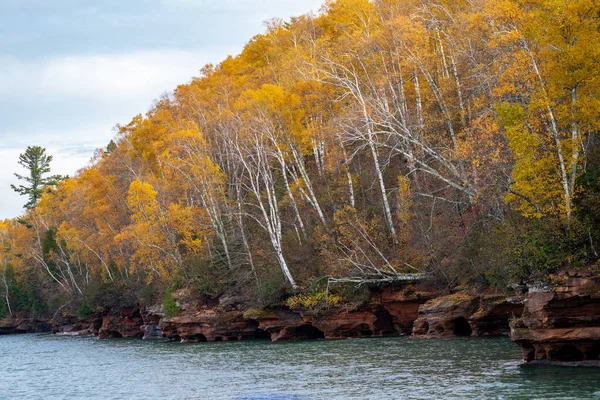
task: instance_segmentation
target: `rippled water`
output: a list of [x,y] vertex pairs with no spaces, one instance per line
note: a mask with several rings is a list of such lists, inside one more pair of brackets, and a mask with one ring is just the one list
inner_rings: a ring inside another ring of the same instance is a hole
[[95,338],[74,338],[45,335],[23,335],[19,336],[0,336],[0,399],[42,398],[47,399],[225,399],[246,400],[369,399],[600,399],[600,369],[521,365],[519,348],[505,338],[474,338],[431,340],[418,340],[405,338],[367,339],[281,343],[257,341],[187,344],[126,340],[99,340]]

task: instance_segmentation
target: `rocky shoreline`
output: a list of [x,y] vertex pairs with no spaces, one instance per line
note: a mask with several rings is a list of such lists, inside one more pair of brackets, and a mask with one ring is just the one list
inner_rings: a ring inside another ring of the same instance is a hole
[[524,312],[521,318],[515,319],[511,322],[511,338],[522,348],[524,361],[540,363],[549,362],[578,363],[585,365],[599,364],[600,358],[600,280],[590,272],[571,271],[559,277],[554,286],[540,286],[531,288],[526,299]]
[[167,339],[185,342],[211,342],[225,340],[268,339],[275,341],[289,341],[322,338],[331,339],[409,335],[426,338],[433,337],[507,335],[509,331],[509,320],[512,316],[521,314],[523,307],[521,297],[509,298],[497,294],[475,295],[460,293],[444,296],[434,290],[417,290],[410,284],[374,290],[367,301],[360,305],[347,305],[317,310],[292,309],[280,307],[263,309],[245,308],[242,303],[233,298],[196,298],[183,289],[173,294],[179,309],[177,316],[167,317],[160,306],[144,309],[131,306],[117,312],[107,312],[82,319],[72,315],[60,316],[49,322],[25,319],[4,320],[0,328],[0,334],[52,331],[54,334],[69,336],[94,335],[102,339],[119,338]]
[[556,285],[543,287],[532,285],[526,293],[509,296],[493,293],[474,294],[465,292],[442,295],[434,290],[417,289],[410,284],[372,290],[369,300],[360,305],[348,305],[317,310],[307,310],[283,308],[249,309],[234,298],[196,298],[183,289],[173,294],[179,309],[177,316],[167,317],[161,306],[146,309],[131,307],[83,319],[73,316],[60,316],[49,322],[26,318],[0,321],[0,334],[9,334],[51,331],[55,334],[69,336],[94,335],[102,339],[117,338],[165,339],[183,342],[211,342],[256,339],[269,339],[275,342],[314,339],[336,339],[409,335],[416,338],[437,338],[471,336],[491,336],[508,335],[522,348],[524,361],[535,363],[559,363],[563,365],[600,365],[600,282],[590,273],[572,272],[560,277]]

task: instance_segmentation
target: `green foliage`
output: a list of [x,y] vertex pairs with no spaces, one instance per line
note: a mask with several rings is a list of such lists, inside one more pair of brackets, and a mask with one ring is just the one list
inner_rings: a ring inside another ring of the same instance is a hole
[[8,316],[8,308],[6,303],[3,298],[1,301],[0,299],[0,319],[5,318]]
[[[13,313],[18,312],[35,317],[43,315],[47,312],[47,305],[40,295],[38,288],[41,286],[39,282],[34,275],[30,273],[25,275],[18,280],[12,267],[8,266],[5,274],[8,288],[9,297]],[[8,314],[8,308],[5,301],[1,301],[0,312]]]
[[60,180],[65,178],[59,175],[44,176],[50,172],[50,164],[53,159],[52,155],[46,155],[46,149],[39,146],[29,146],[24,153],[20,155],[18,163],[23,167],[28,170],[29,175],[25,176],[15,173],[14,175],[20,180],[27,182],[28,186],[22,185],[17,186],[11,185],[12,189],[19,194],[28,196],[28,201],[24,207],[28,209],[34,208],[42,196],[44,187],[57,185]]
[[45,258],[48,259],[52,252],[58,251],[58,244],[56,240],[56,234],[57,230],[55,227],[51,227],[45,232],[44,237],[42,244],[42,251]]
[[77,310],[76,312],[78,317],[82,319],[85,319],[91,316],[94,312],[86,303],[83,303]]
[[574,199],[574,203],[576,207],[575,215],[587,229],[587,240],[586,244],[588,251],[587,263],[591,264],[598,261],[600,254],[600,143],[592,142],[590,146],[589,156],[587,168],[581,175],[578,180],[576,195]]
[[330,291],[334,293],[340,297],[342,303],[352,304],[355,306],[359,306],[365,304],[369,301],[370,297],[370,288],[366,285],[359,286],[355,283],[347,282],[349,283],[343,283],[330,287]]
[[286,284],[282,276],[278,274],[273,274],[271,273],[261,277],[261,285],[259,289],[259,297],[263,306],[272,306],[279,305],[287,297]]
[[[141,304],[139,295],[142,291],[142,286],[148,286],[132,280],[112,281],[95,280],[88,285],[84,294],[84,302],[92,309],[118,310],[127,307]],[[144,303],[149,305],[150,303]]]
[[183,275],[174,277],[173,280],[179,280],[179,286],[183,286],[183,281],[188,281],[189,287],[200,294],[217,295],[221,293],[230,284],[223,265],[206,259],[206,258],[193,256],[195,257],[188,257],[184,260],[183,271]]
[[448,273],[457,277],[459,283],[478,284],[495,287],[504,287],[508,284],[531,280],[546,280],[549,275],[566,266],[573,267],[584,266],[587,253],[585,227],[579,220],[566,221],[556,217],[536,218],[526,218],[515,212],[502,221],[494,223],[472,233],[465,241],[459,250],[458,258],[449,269]]
[[163,302],[164,312],[167,317],[174,317],[179,313],[179,309],[175,300],[173,296],[173,287],[168,287],[165,292]]
[[105,151],[107,154],[111,154],[112,152],[116,150],[117,146],[117,144],[113,141],[115,140],[110,140],[110,141],[107,146]]

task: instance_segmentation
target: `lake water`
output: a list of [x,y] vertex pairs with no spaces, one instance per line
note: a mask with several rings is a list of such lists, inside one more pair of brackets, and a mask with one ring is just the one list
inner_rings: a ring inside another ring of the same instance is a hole
[[256,341],[187,344],[129,340],[99,340],[95,338],[75,338],[46,335],[21,335],[17,336],[0,336],[0,399],[224,399],[247,400],[362,399],[600,399],[600,369],[521,365],[519,348],[506,338],[474,338],[421,340],[404,338],[366,339],[280,343]]

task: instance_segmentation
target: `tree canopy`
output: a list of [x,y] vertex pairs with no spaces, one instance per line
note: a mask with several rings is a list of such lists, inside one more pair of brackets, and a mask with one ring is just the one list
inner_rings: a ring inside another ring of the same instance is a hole
[[[58,182],[58,176],[44,177],[52,160],[40,147],[29,148],[19,162],[32,173],[23,178],[29,185],[13,188],[28,197],[26,225],[7,220],[2,229],[12,245],[2,249],[20,282],[34,281],[49,304],[63,304],[65,298],[101,304],[102,294],[119,289],[122,297],[144,303],[163,300],[166,288],[183,287],[214,295],[233,291],[251,301],[270,305],[293,291],[310,290],[325,278],[336,282],[387,283],[405,274],[426,272],[446,288],[462,284],[505,287],[508,283],[544,278],[563,266],[581,267],[598,262],[598,193],[600,106],[600,3],[592,0],[487,0],[465,1],[429,0],[327,0],[319,14],[302,15],[287,22],[271,20],[265,33],[252,38],[240,54],[204,68],[199,76],[159,99],[148,113],[119,126],[118,136],[74,177]],[[41,187],[55,185],[57,189],[45,193]]]

